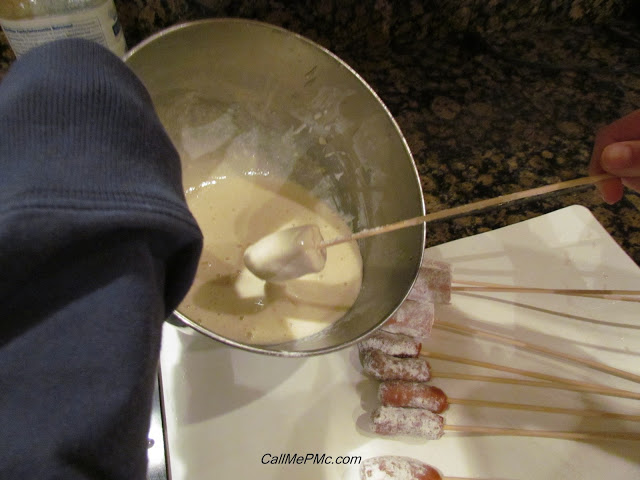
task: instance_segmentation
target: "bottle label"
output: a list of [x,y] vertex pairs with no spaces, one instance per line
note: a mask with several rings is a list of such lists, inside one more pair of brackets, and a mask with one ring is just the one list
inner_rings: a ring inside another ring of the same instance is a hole
[[96,42],[109,49],[119,56],[124,55],[126,48],[125,40],[113,1],[108,1],[99,7],[89,8],[67,14],[46,16],[27,19],[14,20],[0,19],[0,24],[17,58],[34,47],[52,41],[65,38],[82,38]]

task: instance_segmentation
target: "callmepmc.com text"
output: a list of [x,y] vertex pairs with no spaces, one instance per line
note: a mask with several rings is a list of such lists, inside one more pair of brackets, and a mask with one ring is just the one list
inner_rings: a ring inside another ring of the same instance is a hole
[[261,463],[265,465],[357,465],[361,463],[363,457],[357,456],[333,456],[325,454],[313,453],[300,454],[296,453],[283,453],[277,454],[265,453],[261,458]]

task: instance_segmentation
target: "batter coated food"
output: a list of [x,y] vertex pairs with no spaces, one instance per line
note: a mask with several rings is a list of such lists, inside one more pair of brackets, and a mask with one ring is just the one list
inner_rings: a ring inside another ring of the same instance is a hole
[[399,456],[381,456],[365,459],[362,464],[360,470],[360,480],[443,480],[438,471],[429,465],[414,458]]
[[321,331],[343,316],[355,301],[359,293],[362,279],[362,260],[356,241],[334,246],[327,253],[326,267],[320,272],[279,284],[269,283],[256,277],[244,266],[243,255],[247,247],[273,231],[311,223],[318,225],[323,236],[330,238],[347,234],[351,231],[339,214],[298,185],[269,178],[249,178],[238,176],[210,180],[186,191],[187,201],[204,234],[204,247],[195,281],[178,310],[183,315],[213,332],[236,341],[253,344],[276,344],[308,336]]

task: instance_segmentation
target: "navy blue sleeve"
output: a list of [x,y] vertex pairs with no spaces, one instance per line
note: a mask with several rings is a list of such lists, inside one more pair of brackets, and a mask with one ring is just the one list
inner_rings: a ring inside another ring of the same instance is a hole
[[0,86],[0,479],[144,479],[146,474],[146,445],[152,394],[160,346],[162,322],[181,300],[192,282],[202,245],[201,231],[185,205],[178,156],[158,119],[145,88],[120,59],[98,45],[82,40],[63,40],[34,49],[15,62]]

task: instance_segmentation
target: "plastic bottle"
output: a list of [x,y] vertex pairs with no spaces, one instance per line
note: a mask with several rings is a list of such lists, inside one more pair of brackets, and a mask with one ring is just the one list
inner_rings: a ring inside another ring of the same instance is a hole
[[126,51],[125,40],[113,0],[0,0],[0,24],[16,56],[20,56],[33,47],[56,39],[76,37],[92,40],[108,48],[121,57]]

